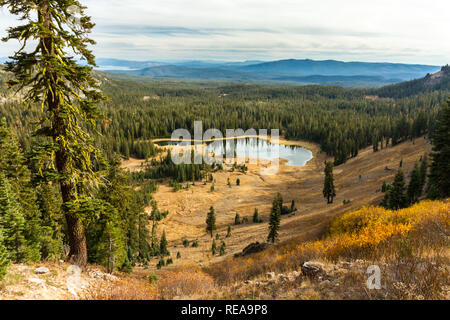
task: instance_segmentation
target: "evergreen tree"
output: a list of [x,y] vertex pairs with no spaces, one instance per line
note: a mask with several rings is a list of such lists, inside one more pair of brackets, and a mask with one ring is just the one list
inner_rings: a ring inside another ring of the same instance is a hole
[[417,162],[416,162],[413,170],[411,173],[411,178],[407,188],[407,194],[406,192],[407,201],[410,205],[416,203],[421,195],[421,179],[419,166]]
[[222,241],[221,244],[219,255],[222,256],[226,254],[226,245],[225,241]]
[[133,267],[128,257],[126,254],[125,259],[120,269],[122,271],[127,273],[131,273],[133,271]]
[[42,231],[42,246],[41,250],[42,254],[42,259],[53,261],[57,261],[61,259],[65,259],[64,242],[64,225],[63,216],[61,210],[61,202],[58,196],[57,191],[53,186],[47,183],[43,183],[36,188],[37,194],[37,203],[42,216],[41,215],[42,225],[41,227]]
[[253,215],[253,221],[254,223],[258,223],[260,222],[259,213],[257,208],[256,207]]
[[387,182],[386,184],[386,181],[383,181],[383,184],[381,190],[384,194],[387,190],[388,188]]
[[162,235],[161,238],[159,247],[160,255],[165,256],[171,255],[170,254],[170,252],[168,250],[168,242],[167,242],[165,230],[164,230]]
[[282,199],[281,202],[281,206],[280,204],[281,194],[278,193],[273,202],[273,204],[270,216],[269,223],[269,232],[267,241],[270,242],[275,243],[278,237],[278,231],[280,227],[281,215],[282,203]]
[[149,216],[144,210],[139,210],[137,213],[138,226],[137,224],[138,232],[138,256],[140,260],[146,260],[150,254],[152,250],[150,244],[149,245],[150,239],[150,231],[148,230]]
[[5,246],[4,245],[3,232],[1,226],[0,229],[0,281],[3,280],[3,279],[7,272],[7,269],[11,262],[10,261],[9,255]]
[[0,121],[0,174],[4,176],[9,186],[9,191],[14,198],[15,204],[19,208],[20,214],[26,223],[23,227],[23,236],[26,240],[27,244],[27,260],[38,261],[41,257],[41,244],[46,244],[44,231],[42,227],[41,214],[38,209],[35,189],[32,184],[30,172],[26,166],[26,162],[21,149],[15,135],[6,126],[5,118]]
[[106,266],[108,273],[112,273],[116,269],[124,264],[131,263],[128,257],[127,251],[125,249],[125,241],[124,236],[121,230],[115,226],[114,226],[113,222],[109,221],[104,229],[98,245],[97,252],[97,261],[102,265]]
[[211,247],[212,253],[212,255],[215,255],[217,250],[216,243],[215,239],[213,239],[212,244],[212,249]]
[[427,182],[428,162],[428,158],[426,154],[422,157],[420,168],[420,189],[419,187],[420,196],[422,195],[424,188]]
[[158,239],[157,234],[157,229],[158,223],[155,221],[153,221],[151,233],[151,255],[154,256],[158,256],[160,253],[160,248]]
[[431,138],[433,146],[433,153],[431,153],[431,158],[432,162],[430,166],[429,179],[428,196],[433,199],[444,198],[450,197],[450,117],[450,100],[448,100],[446,105],[443,106],[437,119],[436,127],[431,134]]
[[404,208],[407,206],[407,201],[405,193],[405,183],[403,171],[399,169],[394,179],[394,181],[391,188],[390,187],[389,196],[389,205],[388,203],[389,208],[395,210],[399,209]]
[[240,216],[237,212],[235,216],[235,220],[234,224],[237,225],[241,224]]
[[325,179],[323,193],[324,197],[327,198],[327,203],[329,204],[333,203],[333,200],[336,195],[334,183],[333,170],[333,163],[331,162],[326,162],[325,173]]
[[386,193],[385,194],[381,203],[380,202],[380,206],[385,207],[383,208],[389,209],[389,201],[390,191],[392,187],[391,185],[385,183],[384,181],[382,189],[386,190],[382,192]]
[[208,233],[209,231],[212,239],[213,236],[213,232],[217,229],[216,224],[216,220],[214,208],[211,206],[209,211],[207,215],[206,222],[206,230]]
[[[6,7],[25,24],[10,28],[4,40],[17,40],[23,43],[35,43],[35,49],[24,45],[11,57],[12,61],[7,63],[7,71],[12,72],[16,78],[8,82],[10,87],[27,88],[25,99],[30,105],[38,101],[44,112],[39,123],[40,127],[37,133],[44,137],[47,148],[41,148],[47,157],[51,154],[56,170],[55,181],[59,182],[69,238],[71,262],[83,267],[87,264],[87,244],[83,222],[78,212],[88,202],[93,200],[87,191],[91,182],[99,181],[94,172],[94,159],[99,158],[99,151],[95,148],[91,138],[83,122],[94,125],[99,113],[96,104],[104,98],[98,90],[99,85],[92,75],[92,68],[95,64],[94,57],[88,46],[96,43],[86,36],[94,26],[89,17],[84,14],[85,7],[77,0],[62,1],[0,0],[0,7]],[[78,6],[81,17],[77,23],[73,23],[72,6]],[[77,58],[86,59],[87,65],[83,66],[77,64]],[[52,139],[52,146],[48,145],[48,139]],[[41,165],[41,169],[53,168]],[[77,54],[78,58],[72,57],[73,53]]]
[[22,262],[30,260],[29,250],[27,242],[25,238],[25,227],[26,221],[23,214],[23,211],[17,199],[17,195],[13,191],[9,182],[3,174],[0,174],[0,220],[2,229],[4,230],[4,245],[8,251],[11,259],[14,262]]
[[88,224],[86,230],[89,253],[88,258],[92,261],[106,265],[106,260],[99,258],[105,255],[97,251],[101,249],[105,251],[110,241],[114,241],[118,251],[114,253],[117,257],[122,257],[121,261],[113,264],[118,267],[122,264],[124,255],[128,255],[129,263],[134,264],[136,258],[143,262],[147,261],[152,252],[150,245],[150,233],[148,229],[149,217],[145,210],[145,206],[148,205],[148,201],[143,194],[134,190],[128,186],[128,176],[120,166],[121,161],[118,157],[114,157],[110,160],[104,183],[99,190],[97,195],[98,201],[102,201],[102,210],[96,212],[98,218]]
[[296,201],[292,200],[290,210],[291,212],[295,212],[297,209],[295,206],[295,202]]
[[277,194],[274,200],[274,204],[279,210],[281,214],[283,210],[283,198],[281,194],[282,193],[277,193]]
[[232,232],[231,226],[229,225],[227,230],[227,234],[226,237],[229,238],[231,236]]

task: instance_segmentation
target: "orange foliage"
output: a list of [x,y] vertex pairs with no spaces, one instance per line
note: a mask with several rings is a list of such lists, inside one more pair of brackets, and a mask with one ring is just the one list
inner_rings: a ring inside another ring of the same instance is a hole
[[252,256],[236,259],[229,259],[218,264],[211,266],[207,271],[220,283],[230,283],[247,279],[260,275],[268,271],[284,271],[298,269],[302,262],[313,259],[337,260],[341,258],[357,259],[362,258],[379,258],[385,256],[388,252],[388,245],[395,251],[396,242],[389,241],[405,236],[424,227],[428,224],[439,224],[444,229],[448,229],[450,225],[450,219],[449,214],[450,210],[448,201],[430,201],[426,200],[419,203],[409,208],[398,210],[389,210],[379,207],[365,207],[359,210],[345,214],[335,220],[328,231],[328,235],[323,240],[304,242],[298,239],[294,239]]

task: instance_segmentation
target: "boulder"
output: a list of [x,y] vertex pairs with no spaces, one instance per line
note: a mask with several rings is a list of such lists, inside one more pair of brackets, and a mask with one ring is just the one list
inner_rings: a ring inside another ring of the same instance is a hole
[[42,279],[34,278],[30,278],[28,279],[27,280],[27,281],[35,285],[36,285],[40,286],[45,287],[45,285],[46,281]]
[[262,243],[256,242],[254,243],[252,243],[243,249],[243,251],[234,255],[236,257],[240,257],[255,253],[257,253],[266,250],[269,246],[270,248],[270,244],[266,243]]
[[274,279],[276,275],[275,276],[275,272],[267,272],[266,275],[267,278],[270,279]]
[[318,262],[308,261],[309,262],[304,262],[301,267],[302,273],[305,276],[309,278],[315,278],[324,273],[324,269],[323,271],[324,266],[323,264]]
[[38,267],[40,268],[36,268],[34,271],[35,274],[46,274],[50,272],[48,268],[44,267]]

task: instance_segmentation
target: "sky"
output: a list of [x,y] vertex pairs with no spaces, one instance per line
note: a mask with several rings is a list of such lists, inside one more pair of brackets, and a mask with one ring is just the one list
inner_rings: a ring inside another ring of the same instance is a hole
[[[369,1],[355,0],[146,0],[80,0],[88,8],[87,12],[97,25],[91,36],[98,42],[93,51],[97,57],[149,61],[214,60],[227,61],[301,59],[385,62],[413,63],[441,65],[450,63],[450,0],[373,0]],[[0,12],[0,38],[6,35],[5,29],[15,23],[15,19],[4,7]],[[8,56],[18,47],[18,43],[0,43],[0,57]]]

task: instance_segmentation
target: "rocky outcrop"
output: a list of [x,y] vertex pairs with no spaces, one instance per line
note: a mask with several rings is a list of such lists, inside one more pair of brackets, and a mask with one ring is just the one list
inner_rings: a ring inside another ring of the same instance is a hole
[[317,278],[322,275],[324,274],[324,266],[323,264],[318,262],[308,261],[309,262],[304,262],[301,266],[301,271],[304,276],[312,279]]
[[256,242],[254,243],[253,243],[244,248],[242,252],[240,253],[235,254],[234,257],[240,257],[255,253],[257,253],[265,250],[270,247],[270,244],[266,243],[262,243]]
[[34,271],[35,274],[45,274],[49,273],[49,269],[45,267],[38,267],[40,268],[36,268]]

